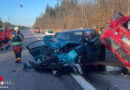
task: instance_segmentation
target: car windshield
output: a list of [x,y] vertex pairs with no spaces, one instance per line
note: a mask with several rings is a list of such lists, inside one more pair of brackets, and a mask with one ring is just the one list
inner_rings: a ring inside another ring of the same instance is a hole
[[39,27],[35,27],[35,29],[39,29]]
[[59,39],[65,40],[76,41],[80,41],[82,37],[83,32],[82,31],[78,31],[76,32],[62,32],[58,34],[56,38]]

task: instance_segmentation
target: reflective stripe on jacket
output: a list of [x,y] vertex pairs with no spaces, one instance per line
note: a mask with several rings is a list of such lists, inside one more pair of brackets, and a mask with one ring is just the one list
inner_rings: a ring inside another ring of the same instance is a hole
[[22,44],[22,42],[12,42],[12,45],[15,46],[21,46]]

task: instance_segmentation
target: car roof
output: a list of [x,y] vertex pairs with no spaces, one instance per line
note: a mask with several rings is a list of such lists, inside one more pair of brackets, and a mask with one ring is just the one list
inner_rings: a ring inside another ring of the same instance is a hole
[[85,29],[79,29],[69,30],[61,31],[64,32],[73,32],[82,31],[82,32],[86,31],[93,30],[93,28],[87,28]]

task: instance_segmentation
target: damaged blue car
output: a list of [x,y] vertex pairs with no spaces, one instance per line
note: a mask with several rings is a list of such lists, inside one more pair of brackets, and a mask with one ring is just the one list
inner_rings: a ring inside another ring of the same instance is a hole
[[30,54],[34,57],[35,61],[36,62],[29,61],[30,66],[24,63],[24,68],[25,70],[29,69],[42,70],[50,70],[54,72],[71,70],[78,74],[83,74],[86,63],[105,59],[105,50],[101,43],[100,35],[94,30],[90,28],[91,29],[81,29],[75,30],[63,31],[55,35],[54,37],[50,36],[45,36],[44,35],[43,40],[41,40],[33,42],[27,46],[27,50],[28,49]]

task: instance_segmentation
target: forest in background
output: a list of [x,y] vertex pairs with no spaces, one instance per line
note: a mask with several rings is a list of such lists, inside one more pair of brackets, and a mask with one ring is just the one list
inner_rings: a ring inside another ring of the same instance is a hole
[[130,0],[57,0],[57,3],[54,8],[53,8],[48,5],[47,6],[45,12],[38,17],[37,17],[34,25],[33,26],[33,27],[38,26],[43,29],[49,29],[47,28],[58,29],[68,29],[85,28],[91,28],[95,26],[99,27],[97,28],[105,27],[112,18],[113,17],[115,16],[118,11],[123,14],[126,15],[130,15]]
[[15,25],[8,23],[10,22],[2,22],[2,20],[0,20],[0,28],[7,27],[11,27]]
[[29,27],[18,25],[11,24],[10,22],[3,22],[0,18],[0,28],[3,28],[8,27],[6,28],[18,26],[20,29],[25,29],[29,28]]

